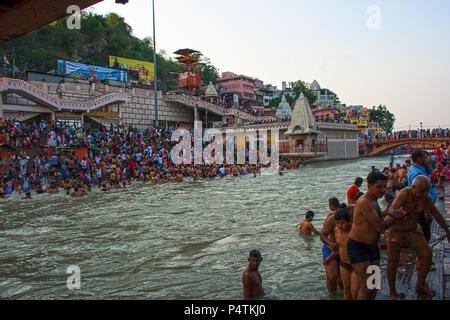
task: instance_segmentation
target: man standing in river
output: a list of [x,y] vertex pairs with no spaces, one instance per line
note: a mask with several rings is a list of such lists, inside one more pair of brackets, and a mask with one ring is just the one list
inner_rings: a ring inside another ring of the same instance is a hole
[[329,293],[333,293],[337,291],[337,286],[340,281],[339,272],[339,267],[340,259],[339,255],[334,255],[333,259],[329,260],[328,257],[334,252],[338,252],[338,247],[336,243],[335,234],[335,230],[336,224],[334,215],[336,211],[339,207],[339,200],[335,197],[328,200],[330,212],[324,221],[322,229],[320,233],[320,238],[323,243],[324,244],[322,248],[323,258],[325,268],[326,276],[326,282],[327,288]]
[[354,199],[357,195],[359,193],[359,189],[361,186],[363,182],[363,180],[361,177],[357,177],[355,180],[353,185],[348,189],[347,194],[347,202],[350,206],[350,204],[355,204],[356,202]]
[[387,177],[378,171],[370,173],[367,178],[368,191],[358,201],[355,208],[354,213],[352,229],[349,236],[347,245],[348,249],[348,253],[353,269],[357,274],[360,285],[360,289],[358,293],[357,300],[374,300],[376,293],[376,289],[369,289],[367,285],[367,281],[370,275],[367,272],[369,266],[374,265],[379,265],[380,254],[377,242],[379,239],[380,233],[387,229],[399,220],[403,218],[406,212],[400,209],[394,211],[392,207],[386,213],[394,218],[390,220],[382,220],[381,213],[377,199],[381,198],[385,193],[387,181]]
[[260,273],[258,269],[262,259],[261,253],[255,249],[250,252],[248,260],[249,264],[243,273],[242,281],[243,283],[243,290],[244,300],[248,300],[260,298],[260,297],[264,296],[264,290],[262,286],[262,278]]
[[410,188],[406,188],[399,192],[392,205],[394,209],[404,207],[407,213],[404,219],[395,224],[385,232],[388,257],[387,276],[390,289],[390,299],[394,301],[397,297],[395,286],[397,267],[399,262],[401,249],[403,245],[409,245],[415,252],[418,258],[418,272],[416,288],[416,292],[423,293],[429,296],[434,296],[435,292],[426,285],[425,281],[431,265],[432,259],[432,252],[422,232],[421,228],[417,225],[420,213],[426,210],[445,230],[448,241],[450,242],[450,232],[445,220],[433,203],[428,194],[431,184],[428,178],[422,175],[417,175]]

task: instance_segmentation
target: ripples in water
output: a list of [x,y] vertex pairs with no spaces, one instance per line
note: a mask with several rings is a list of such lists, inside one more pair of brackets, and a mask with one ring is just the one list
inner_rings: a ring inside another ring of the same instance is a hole
[[[284,176],[272,175],[230,177],[159,185],[137,182],[127,188],[109,192],[93,191],[83,198],[71,198],[63,193],[52,195],[34,195],[32,200],[22,200],[20,196],[0,200],[0,299],[242,299],[242,273],[247,265],[248,252],[256,247],[261,251],[264,259],[260,267],[267,299],[328,299],[322,262],[321,243],[317,236],[306,237],[299,235],[297,224],[302,221],[307,210],[314,210],[316,214],[313,223],[319,230],[328,212],[328,199],[335,196],[346,202],[346,192],[357,175],[365,178],[372,165],[382,168],[388,164],[388,157],[380,158],[318,163],[292,171],[287,171]],[[67,290],[66,283],[68,276],[66,270],[72,264],[81,268],[81,290]]]

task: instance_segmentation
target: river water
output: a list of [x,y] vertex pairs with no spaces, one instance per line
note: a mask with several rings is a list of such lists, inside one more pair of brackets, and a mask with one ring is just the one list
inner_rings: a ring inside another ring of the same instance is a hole
[[[320,230],[324,219],[328,213],[328,198],[335,196],[341,201],[346,201],[346,192],[357,176],[366,177],[372,165],[382,168],[388,164],[388,157],[316,163],[291,171],[285,171],[285,176],[271,175],[229,177],[160,185],[138,182],[123,190],[116,190],[104,193],[96,190],[81,198],[72,198],[62,193],[54,195],[33,195],[33,200],[20,200],[21,196],[0,200],[0,299],[242,299],[242,273],[247,265],[248,252],[255,248],[261,251],[263,258],[260,268],[267,299],[329,299],[325,284],[325,274],[322,262],[322,244],[317,236],[308,239],[299,235],[297,224],[302,221],[307,210],[313,210],[316,214],[313,224]],[[80,267],[81,290],[69,290],[66,283],[69,276],[67,268],[73,265]],[[395,160],[403,163],[407,156],[398,156]],[[365,181],[362,190],[367,190]]]

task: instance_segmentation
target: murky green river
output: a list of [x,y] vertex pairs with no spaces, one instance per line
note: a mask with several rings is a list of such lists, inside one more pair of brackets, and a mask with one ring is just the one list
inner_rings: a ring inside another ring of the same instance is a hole
[[[54,195],[33,195],[33,200],[21,200],[20,196],[0,200],[0,299],[242,299],[242,272],[246,267],[249,250],[260,249],[264,259],[260,267],[267,299],[328,299],[320,240],[317,236],[307,240],[300,236],[296,226],[309,208],[317,213],[313,223],[320,231],[324,219],[328,212],[328,199],[336,195],[340,201],[346,201],[346,192],[357,176],[367,177],[371,164],[381,168],[387,165],[389,157],[317,163],[291,171],[285,171],[285,176],[271,175],[232,177],[158,185],[136,182],[126,190],[116,190],[105,193],[96,190],[81,198],[72,198],[62,193]],[[72,265],[79,266],[81,273],[81,290],[68,290],[66,282],[69,276],[65,269]],[[395,159],[404,162],[406,155]]]

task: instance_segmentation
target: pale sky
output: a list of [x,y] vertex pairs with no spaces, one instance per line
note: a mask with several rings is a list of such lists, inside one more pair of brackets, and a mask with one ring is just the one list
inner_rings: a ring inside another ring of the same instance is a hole
[[[396,117],[395,130],[415,128],[423,121],[423,128],[450,127],[450,113],[448,107],[450,99],[450,0],[421,1],[411,0],[278,0],[274,1],[258,0],[155,0],[156,39],[157,51],[164,50],[172,57],[176,49],[189,48],[201,51],[222,72],[229,71],[258,78],[281,88],[281,83],[299,80],[310,82],[316,79],[322,87],[326,87],[337,93],[342,103],[369,106],[385,104]],[[112,11],[124,17],[136,37],[141,38],[153,35],[151,0],[130,0],[127,5],[115,4],[115,0],[106,0],[88,9],[102,15]]]

